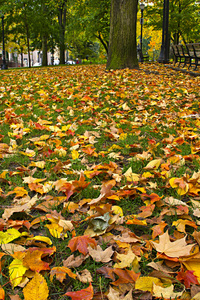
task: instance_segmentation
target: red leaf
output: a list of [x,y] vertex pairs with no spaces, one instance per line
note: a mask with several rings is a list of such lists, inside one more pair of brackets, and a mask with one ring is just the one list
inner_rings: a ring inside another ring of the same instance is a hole
[[184,271],[182,268],[180,272],[179,271],[177,277],[176,277],[179,281],[183,281],[186,288],[190,288],[191,283],[192,284],[196,284],[198,285],[199,283],[197,279],[197,276],[193,275],[194,271],[188,270]]
[[88,288],[80,290],[81,291],[73,292],[68,292],[65,294],[63,294],[72,298],[72,300],[89,300],[93,299],[93,288],[91,283],[90,283]]
[[88,236],[76,236],[78,237],[73,237],[69,242],[68,246],[71,250],[73,252],[77,250],[83,254],[84,255],[86,255],[88,252],[87,246],[91,245],[96,247],[97,245],[96,240]]

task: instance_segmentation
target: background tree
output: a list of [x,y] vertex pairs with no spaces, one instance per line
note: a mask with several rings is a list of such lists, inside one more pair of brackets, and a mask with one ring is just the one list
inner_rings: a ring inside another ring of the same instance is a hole
[[[199,41],[200,33],[200,17],[199,13],[200,9],[200,3],[194,0],[172,0],[168,3],[170,4],[169,23],[169,30],[172,42],[177,45],[181,39],[184,43],[195,42]],[[147,20],[146,27],[152,26],[156,31],[162,28],[163,0],[154,0],[154,6],[147,6],[146,11]]]
[[138,67],[137,53],[136,34],[137,10],[138,0],[111,0],[111,11],[110,34],[109,47],[107,64],[106,69],[113,69],[134,68]]

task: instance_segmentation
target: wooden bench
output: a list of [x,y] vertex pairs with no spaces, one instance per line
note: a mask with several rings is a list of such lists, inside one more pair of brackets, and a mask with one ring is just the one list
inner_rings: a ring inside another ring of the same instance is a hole
[[190,58],[190,61],[189,68],[193,65],[195,65],[195,68],[194,69],[195,71],[200,64],[200,43],[195,43],[193,44],[186,44],[187,53]]
[[195,65],[194,71],[195,70],[196,70],[198,66],[199,64],[200,66],[200,43],[196,43],[194,44],[188,44],[184,45],[180,44],[176,45],[172,45],[172,48],[174,56],[174,65],[176,65],[176,63],[179,63],[178,67],[179,66],[183,63],[183,67],[184,67],[189,64],[188,69],[193,65]]
[[141,49],[137,49],[137,52],[140,59],[139,61],[144,62],[145,61],[149,61],[149,56],[146,52],[146,54],[142,53]]

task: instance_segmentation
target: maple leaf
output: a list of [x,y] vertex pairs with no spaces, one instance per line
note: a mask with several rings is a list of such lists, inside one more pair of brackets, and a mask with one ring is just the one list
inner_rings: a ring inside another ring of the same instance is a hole
[[88,248],[89,254],[94,260],[98,262],[102,262],[105,263],[110,261],[111,259],[112,254],[113,256],[114,251],[112,250],[112,246],[109,247],[103,251],[101,247],[98,244],[96,248],[97,249],[93,249],[90,245]]
[[132,289],[129,291],[127,295],[122,298],[122,295],[119,294],[121,293],[117,290],[116,290],[110,286],[109,289],[109,293],[107,294],[108,300],[133,300],[132,293]]
[[169,238],[168,231],[165,232],[165,233],[159,236],[159,243],[158,243],[151,241],[151,243],[158,252],[163,253],[170,257],[175,257],[186,256],[190,255],[190,252],[193,247],[196,244],[188,245],[187,245],[186,241],[186,237],[184,237],[180,239],[173,242],[171,242]]
[[77,250],[83,254],[84,255],[88,254],[89,251],[87,247],[90,245],[93,245],[95,247],[97,246],[97,242],[92,238],[88,236],[84,235],[85,236],[80,236],[74,237],[70,240],[68,246],[71,250],[73,252]]
[[70,277],[74,279],[76,279],[77,275],[72,272],[69,268],[62,266],[64,267],[55,267],[51,269],[50,276],[50,280],[52,281],[55,274],[57,280],[58,280],[62,283],[65,278],[66,278],[66,274]]
[[138,264],[139,258],[134,254],[130,248],[129,248],[127,253],[125,254],[121,254],[117,253],[116,258],[117,259],[121,261],[119,263],[115,263],[114,268],[127,268],[131,267],[133,268],[134,266],[134,270],[136,267],[138,271]]
[[24,298],[26,300],[36,300],[34,299],[41,300],[45,300],[48,298],[49,292],[47,283],[45,279],[42,275],[37,272],[36,271],[34,278],[29,282],[28,283],[23,290]]
[[72,255],[70,255],[67,259],[63,261],[63,265],[66,267],[72,268],[76,268],[79,267],[88,256],[89,255],[85,256],[83,255],[82,254],[76,257],[75,258],[73,253]]
[[41,260],[42,254],[43,256],[43,251],[37,250],[36,250],[31,253],[32,252],[28,251],[23,259],[23,265],[28,268],[29,268],[33,271],[40,272],[42,270],[50,270],[49,264],[48,263]]
[[186,288],[190,288],[191,283],[192,284],[196,284],[198,285],[199,283],[197,279],[197,276],[194,275],[194,271],[188,270],[184,271],[182,268],[180,272],[179,270],[177,277],[176,275],[177,280],[182,281],[183,281]]
[[75,292],[68,292],[63,295],[65,295],[71,297],[72,300],[80,300],[84,299],[85,300],[89,300],[93,299],[93,288],[91,283],[89,283],[89,287],[85,289],[80,290]]
[[139,278],[141,273],[135,273],[134,271],[125,269],[125,270],[120,269],[116,268],[118,269],[113,269],[113,271],[119,278],[115,281],[111,283],[116,286],[117,286],[121,284],[128,283],[133,283]]

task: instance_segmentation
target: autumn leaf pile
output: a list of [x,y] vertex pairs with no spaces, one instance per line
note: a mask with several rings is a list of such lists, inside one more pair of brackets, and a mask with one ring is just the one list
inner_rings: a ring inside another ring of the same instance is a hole
[[0,166],[0,198],[1,208],[0,231],[0,299],[24,300],[67,299],[106,299],[110,300],[153,299],[200,299],[200,124],[199,77],[193,77],[156,64],[142,64],[139,70],[121,70],[106,72],[104,65],[76,66],[68,66],[1,71],[0,76]]

